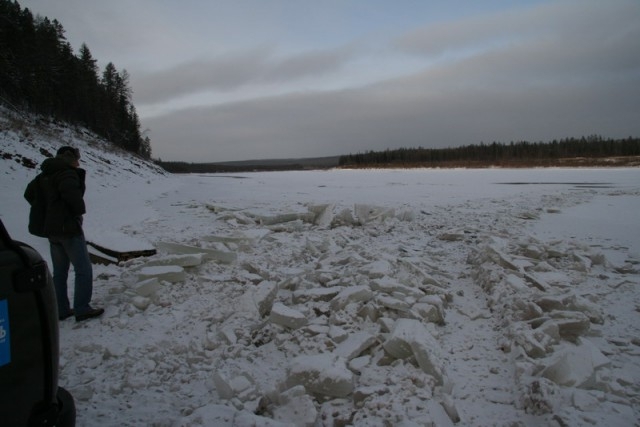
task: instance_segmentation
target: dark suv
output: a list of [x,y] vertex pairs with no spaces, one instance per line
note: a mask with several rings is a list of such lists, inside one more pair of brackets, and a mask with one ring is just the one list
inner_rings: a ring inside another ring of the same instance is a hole
[[50,273],[46,263],[34,249],[22,243],[13,241],[0,220],[0,409],[0,426],[57,426],[66,427],[75,425],[75,406],[73,398],[66,390],[58,386],[59,340],[58,317],[54,290]]

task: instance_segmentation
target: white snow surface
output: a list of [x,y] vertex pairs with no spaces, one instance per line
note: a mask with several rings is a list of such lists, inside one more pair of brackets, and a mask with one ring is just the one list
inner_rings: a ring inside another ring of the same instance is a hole
[[120,251],[159,247],[157,255],[108,266],[94,265],[94,305],[107,309],[103,318],[77,323],[71,319],[60,323],[60,383],[76,398],[78,426],[524,426],[640,426],[640,221],[640,169],[337,170],[173,176],[108,146],[83,131],[1,112],[0,121],[0,217],[14,239],[29,243],[49,261],[48,243],[27,233],[28,207],[21,194],[36,170],[23,167],[22,158],[43,161],[42,148],[52,153],[63,143],[80,147],[88,174],[85,225],[87,239]]

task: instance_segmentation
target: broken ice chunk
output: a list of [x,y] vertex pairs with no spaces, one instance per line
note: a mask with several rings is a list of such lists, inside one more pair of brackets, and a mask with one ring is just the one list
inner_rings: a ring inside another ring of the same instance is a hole
[[273,409],[273,418],[276,420],[289,422],[296,426],[309,427],[314,427],[317,416],[317,411],[312,397],[307,394],[303,386],[296,386],[280,394],[279,399],[280,404]]
[[550,315],[558,326],[560,336],[564,339],[575,342],[579,336],[584,335],[590,328],[591,323],[588,317],[584,314],[580,312],[566,311],[553,311]]
[[154,277],[160,280],[171,282],[177,282],[185,280],[185,273],[183,268],[179,266],[153,266],[151,267],[144,267],[137,272],[138,278],[140,280],[144,280],[149,279]]
[[143,280],[139,282],[135,285],[135,290],[137,294],[141,296],[148,297],[156,293],[161,287],[160,283],[157,277],[151,277],[151,278]]
[[442,384],[444,379],[444,369],[442,363],[443,359],[439,353],[440,345],[422,323],[413,319],[398,319],[389,337],[383,346],[388,353],[397,358],[403,359],[410,356],[414,356],[420,367],[424,372],[433,376],[436,380],[438,384]]
[[424,296],[425,294],[422,290],[405,285],[398,282],[388,277],[384,277],[380,279],[373,280],[371,284],[371,288],[375,291],[383,292],[389,294],[400,293],[409,296],[413,296],[417,298]]
[[353,286],[343,290],[335,297],[331,301],[331,306],[334,310],[343,308],[347,305],[354,302],[364,302],[369,300],[373,297],[373,293],[367,285],[359,285],[357,286]]
[[169,242],[158,242],[157,245],[158,249],[164,250],[171,253],[178,254],[204,254],[204,258],[218,261],[219,262],[229,264],[235,262],[237,258],[237,254],[232,252],[225,252],[213,249],[196,247],[192,246]]
[[360,225],[363,225],[369,222],[376,220],[383,220],[389,218],[393,218],[395,215],[395,211],[393,208],[379,207],[363,204],[354,204],[354,211]]
[[278,288],[275,282],[268,281],[264,281],[259,283],[253,293],[253,300],[255,303],[259,313],[261,317],[266,316],[272,309],[273,304],[276,297]]
[[350,394],[353,389],[353,375],[346,365],[345,359],[335,354],[320,354],[311,356],[298,356],[293,360],[288,372],[288,378],[287,380],[290,385],[303,385],[308,392],[319,396],[344,397]]
[[151,266],[175,265],[183,267],[192,267],[197,266],[202,264],[204,259],[205,255],[204,253],[192,253],[190,254],[175,255],[171,255],[160,257],[149,261],[144,265]]
[[340,343],[336,348],[335,352],[346,359],[350,360],[360,355],[364,351],[376,342],[376,337],[365,331],[358,331],[348,336],[346,340]]
[[296,329],[307,324],[307,320],[304,314],[294,309],[288,307],[283,304],[278,302],[273,305],[270,316],[271,322],[293,329]]
[[554,354],[541,374],[542,377],[547,378],[559,385],[566,386],[574,386],[580,388],[588,388],[593,386],[596,380],[596,371],[600,368],[610,365],[610,360],[592,343],[588,340],[584,339],[580,339],[577,345],[568,344],[565,348]]
[[381,259],[368,264],[360,268],[358,272],[362,274],[367,276],[372,279],[378,279],[392,274],[392,266],[388,261]]

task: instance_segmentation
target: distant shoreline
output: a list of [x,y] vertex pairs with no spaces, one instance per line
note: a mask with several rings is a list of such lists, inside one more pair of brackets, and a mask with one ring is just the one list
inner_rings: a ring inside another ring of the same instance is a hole
[[474,169],[499,168],[530,168],[577,167],[640,167],[640,156],[616,156],[599,158],[577,157],[554,159],[522,159],[506,161],[445,161],[424,163],[412,162],[400,163],[396,162],[383,164],[377,163],[339,166],[339,157],[335,157],[308,159],[292,159],[219,163],[158,162],[159,166],[171,173],[221,173],[311,170],[346,169],[416,169],[420,168],[441,169],[463,168]]

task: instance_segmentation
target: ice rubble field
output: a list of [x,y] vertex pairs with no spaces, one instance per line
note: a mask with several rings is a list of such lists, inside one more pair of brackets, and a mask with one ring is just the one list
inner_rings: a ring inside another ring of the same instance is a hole
[[[79,426],[453,426],[638,426],[640,417],[640,229],[636,216],[640,206],[640,169],[437,170],[293,172],[171,176],[93,143],[85,146],[72,131],[58,130],[55,137],[81,146],[88,174],[87,238],[121,250],[153,245],[159,254],[111,266],[95,265],[94,303],[107,309],[102,319],[76,324],[72,319],[61,323],[61,383],[76,399]],[[26,234],[26,204],[20,199],[25,183],[36,173],[19,165],[20,156],[43,159],[33,147],[54,146],[52,136],[24,138],[4,131],[0,148],[14,157],[0,162],[3,200],[0,216],[14,238],[28,242],[48,258],[47,242]]]

